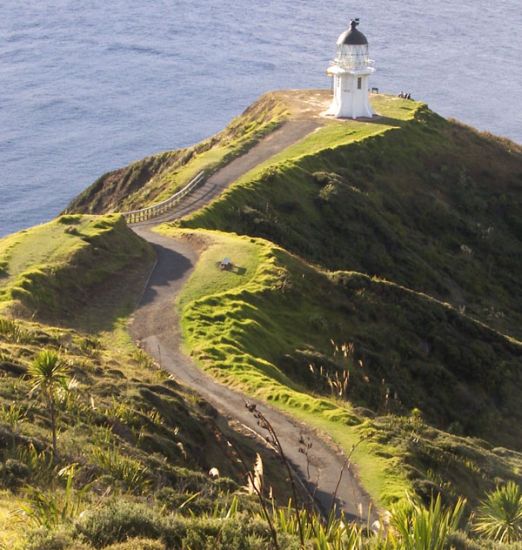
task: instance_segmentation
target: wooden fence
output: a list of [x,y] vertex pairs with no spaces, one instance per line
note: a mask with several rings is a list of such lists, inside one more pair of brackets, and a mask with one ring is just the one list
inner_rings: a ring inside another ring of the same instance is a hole
[[159,203],[140,209],[122,213],[128,223],[138,223],[152,219],[167,213],[175,207],[186,196],[203,183],[205,172],[201,171],[185,186],[167,199]]

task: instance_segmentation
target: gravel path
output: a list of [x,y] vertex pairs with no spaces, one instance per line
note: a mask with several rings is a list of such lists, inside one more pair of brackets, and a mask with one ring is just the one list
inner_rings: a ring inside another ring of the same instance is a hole
[[[157,254],[157,263],[149,281],[130,328],[132,336],[156,359],[161,366],[198,393],[226,416],[235,420],[264,439],[266,433],[257,425],[257,421],[245,407],[245,400],[256,404],[274,426],[287,456],[301,479],[323,512],[327,513],[331,508],[333,495],[337,494],[336,504],[339,510],[343,510],[350,518],[367,521],[370,499],[357,481],[351,469],[345,467],[346,458],[335,444],[303,424],[299,423],[285,414],[265,404],[249,398],[219,383],[204,373],[181,349],[182,338],[174,300],[191,273],[198,259],[198,250],[186,240],[170,238],[153,232],[150,223],[133,225],[135,232],[155,246]],[[316,120],[296,120],[286,124],[263,140],[243,156],[235,160],[212,176],[201,189],[206,187],[206,191],[197,197],[189,196],[178,209],[167,216],[154,220],[153,224],[179,217],[204,205],[238,177],[285,147],[299,140],[321,124]],[[304,454],[299,452],[299,440],[302,435],[309,439],[312,444],[308,463]]]

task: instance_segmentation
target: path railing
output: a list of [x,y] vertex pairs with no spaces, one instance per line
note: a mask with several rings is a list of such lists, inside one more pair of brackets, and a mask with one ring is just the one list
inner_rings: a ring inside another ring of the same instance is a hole
[[167,199],[159,203],[140,209],[121,213],[124,217],[127,223],[136,223],[146,221],[167,213],[171,210],[187,195],[199,186],[204,181],[205,172],[201,171],[185,186]]

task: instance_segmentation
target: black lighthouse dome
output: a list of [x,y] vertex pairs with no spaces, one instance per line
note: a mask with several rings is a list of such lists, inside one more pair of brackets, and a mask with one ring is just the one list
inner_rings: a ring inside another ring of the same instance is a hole
[[337,41],[338,46],[346,45],[351,46],[359,46],[368,45],[368,42],[364,34],[360,32],[357,28],[359,24],[359,19],[352,19],[350,25],[350,29],[349,29],[340,35]]

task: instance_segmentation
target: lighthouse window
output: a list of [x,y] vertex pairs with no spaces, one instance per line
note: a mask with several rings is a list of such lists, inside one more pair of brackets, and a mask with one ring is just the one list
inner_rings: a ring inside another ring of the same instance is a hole
[[362,78],[360,77],[358,77],[357,83],[357,87],[358,89],[362,89]]

